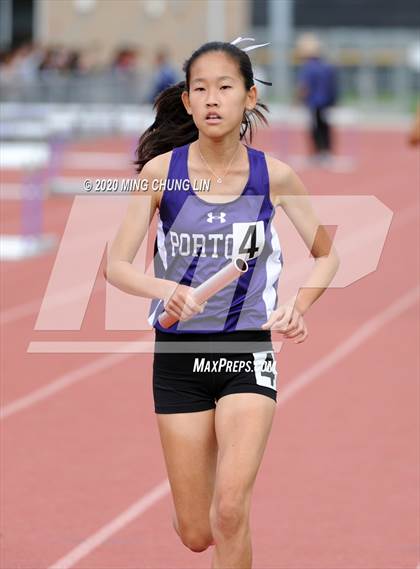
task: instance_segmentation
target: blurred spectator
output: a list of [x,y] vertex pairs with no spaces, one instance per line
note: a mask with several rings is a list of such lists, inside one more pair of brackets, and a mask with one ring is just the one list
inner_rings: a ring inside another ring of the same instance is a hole
[[64,74],[70,72],[77,72],[80,68],[79,62],[80,56],[80,52],[64,46],[57,45],[46,48],[44,52],[44,56],[39,67],[40,72],[50,70],[58,71]]
[[103,49],[99,43],[94,42],[90,46],[86,46],[81,52],[79,49],[79,73],[86,75],[93,73],[100,72],[104,66],[101,63],[101,54]]
[[15,56],[13,62],[16,78],[21,84],[32,84],[37,80],[39,67],[43,57],[42,50],[37,45],[30,42],[27,42],[18,47],[15,52]]
[[67,70],[72,73],[77,73],[79,72],[81,68],[80,63],[81,65],[81,56],[79,51],[75,50],[71,50],[68,54],[66,66]]
[[416,113],[409,133],[408,141],[410,145],[415,146],[420,144],[420,101],[417,105]]
[[110,67],[111,81],[106,88],[109,89],[109,97],[111,97],[113,103],[118,104],[127,103],[138,104],[142,98],[140,92],[142,81],[142,76],[139,67],[139,61],[140,48],[131,46],[123,46],[117,50]]
[[43,59],[38,70],[42,71],[53,70],[57,70],[61,67],[62,63],[62,57],[60,61],[60,58],[59,48],[57,46],[51,47],[46,48]]
[[141,94],[144,83],[138,64],[139,47],[122,46],[111,57],[109,61],[103,59],[103,46],[94,43],[82,49],[62,44],[41,45],[31,42],[24,42],[18,46],[0,52],[0,100],[4,101],[33,102],[37,101],[72,102],[94,102],[131,103],[136,104],[145,97],[147,86]]
[[157,52],[155,58],[155,66],[156,66],[152,89],[149,95],[148,100],[149,103],[153,104],[157,95],[168,87],[176,83],[178,80],[177,74],[175,69],[169,62],[169,56],[168,51],[164,48],[160,48]]
[[0,59],[0,81],[1,85],[6,86],[11,84],[15,82],[16,76],[16,69],[14,65],[15,52],[11,50],[1,52]]
[[306,105],[310,113],[311,121],[309,135],[314,158],[323,160],[329,157],[332,150],[332,134],[326,111],[338,101],[337,69],[321,56],[321,45],[317,37],[311,34],[303,34],[297,44],[297,52],[303,62],[298,74],[297,98]]
[[130,74],[134,74],[137,69],[139,50],[136,48],[125,46],[119,49],[115,55],[113,60],[111,64],[111,70],[116,73],[121,75]]

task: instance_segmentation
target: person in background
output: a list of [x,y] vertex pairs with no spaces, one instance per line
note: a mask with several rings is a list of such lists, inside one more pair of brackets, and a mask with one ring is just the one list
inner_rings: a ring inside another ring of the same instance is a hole
[[135,46],[128,46],[121,46],[116,52],[114,56],[113,60],[111,64],[111,71],[118,76],[122,76],[135,75],[137,68],[138,62],[138,58],[140,54],[140,49]]
[[323,161],[331,156],[333,148],[332,132],[328,119],[328,109],[337,103],[338,97],[338,90],[337,71],[335,67],[324,59],[321,54],[321,45],[317,37],[311,34],[304,34],[299,39],[297,45],[297,54],[303,62],[298,73],[298,85],[296,95],[298,101],[306,105],[310,113],[311,121],[309,135],[312,154],[316,161]]
[[155,61],[156,70],[152,88],[148,98],[149,103],[153,104],[157,96],[164,90],[177,82],[178,80],[177,74],[175,70],[169,62],[169,56],[168,52],[165,48],[161,48],[156,52]]
[[420,101],[417,105],[416,113],[414,119],[414,120],[411,126],[408,138],[408,141],[411,146],[415,146],[420,144]]

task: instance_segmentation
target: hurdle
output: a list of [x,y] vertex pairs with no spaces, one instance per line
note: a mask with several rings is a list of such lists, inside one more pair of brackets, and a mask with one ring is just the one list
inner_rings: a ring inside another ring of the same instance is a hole
[[51,234],[45,234],[43,228],[43,217],[44,203],[48,181],[57,169],[62,151],[63,141],[54,136],[49,136],[49,130],[46,124],[39,120],[33,120],[25,124],[25,119],[17,115],[7,122],[3,122],[1,129],[2,136],[0,162],[1,168],[11,171],[24,171],[24,176],[18,184],[2,184],[1,199],[6,200],[15,199],[20,201],[20,234],[0,234],[0,260],[9,261],[16,261],[41,255],[56,247],[57,237]]

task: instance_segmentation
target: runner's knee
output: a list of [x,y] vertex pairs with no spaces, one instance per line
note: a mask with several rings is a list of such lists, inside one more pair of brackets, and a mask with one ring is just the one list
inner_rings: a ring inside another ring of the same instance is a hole
[[195,552],[201,552],[205,551],[208,547],[214,543],[213,537],[211,533],[205,532],[200,532],[194,529],[186,530],[181,529],[179,533],[182,543],[192,551]]
[[229,497],[217,499],[211,509],[210,517],[212,530],[215,535],[220,535],[226,538],[236,535],[247,522],[247,515],[246,500],[233,499]]

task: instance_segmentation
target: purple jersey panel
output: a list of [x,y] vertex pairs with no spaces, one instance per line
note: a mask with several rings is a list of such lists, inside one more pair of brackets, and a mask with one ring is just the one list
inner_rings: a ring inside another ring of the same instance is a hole
[[269,177],[264,153],[246,145],[250,167],[249,178],[240,196],[227,203],[214,204],[205,200],[206,192],[198,192],[190,183],[187,163],[190,144],[173,149],[169,168],[167,185],[162,196],[155,247],[154,268],[156,277],[167,279],[196,288],[237,257],[246,259],[250,269],[209,299],[203,312],[184,322],[178,322],[169,328],[162,328],[157,319],[164,309],[162,300],[154,299],[151,304],[149,323],[159,330],[179,334],[186,332],[207,333],[213,332],[260,329],[277,305],[277,285],[283,262],[282,252],[277,234],[272,223],[275,212],[269,197]]

